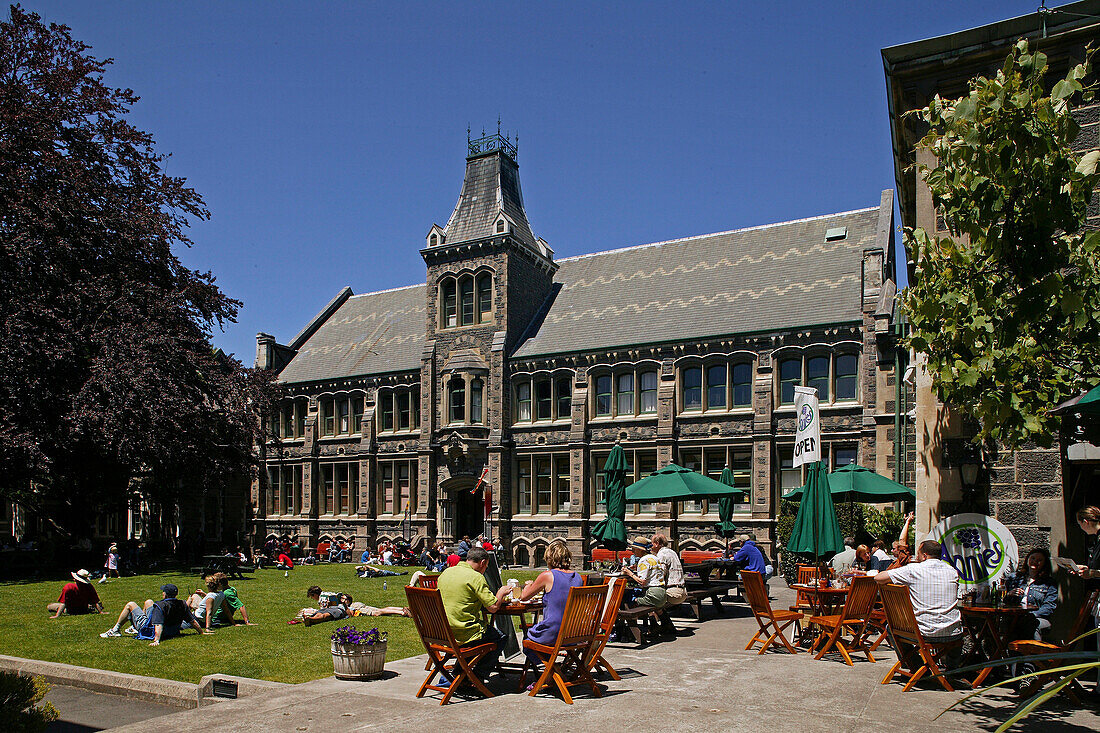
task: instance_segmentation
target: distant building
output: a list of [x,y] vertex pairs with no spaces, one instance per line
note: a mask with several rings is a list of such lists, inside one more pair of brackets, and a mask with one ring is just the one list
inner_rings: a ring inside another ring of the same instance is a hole
[[[426,264],[426,283],[361,295],[346,287],[286,346],[259,333],[256,364],[277,371],[290,395],[271,427],[277,438],[264,447],[267,469],[255,485],[256,535],[298,535],[308,543],[335,538],[438,540],[448,543],[484,532],[482,475],[492,489],[492,528],[520,564],[539,563],[550,539],[566,536],[575,555],[591,554],[591,528],[605,513],[602,465],[616,441],[625,448],[633,480],[673,461],[717,478],[727,464],[748,492],[735,521],[769,548],[774,544],[779,489],[802,485],[802,469],[792,469],[794,384],[817,386],[822,396],[823,441],[830,466],[855,461],[912,484],[912,464],[896,460],[906,421],[896,373],[905,364],[895,340],[892,191],[866,209],[559,259],[547,243],[533,234],[522,200],[515,149],[506,138],[492,135],[471,142],[460,198],[445,226],[432,225],[419,252]],[[667,531],[684,547],[717,547],[715,503],[628,505],[627,522],[631,534]]]
[[[1071,515],[1083,504],[1100,504],[1100,449],[1078,439],[1075,421],[1065,421],[1060,445],[1048,450],[1032,446],[1013,451],[976,451],[967,440],[975,432],[935,398],[927,371],[918,368],[915,412],[918,466],[916,476],[918,529],[923,531],[957,510],[963,500],[962,481],[965,466],[970,465],[980,495],[989,497],[989,511],[1013,532],[1021,550],[1049,546],[1054,553],[1080,552],[1084,539]],[[927,151],[915,152],[915,145],[924,132],[916,118],[903,116],[905,112],[926,106],[936,94],[954,99],[968,93],[968,81],[977,75],[994,75],[1018,39],[1027,38],[1048,57],[1051,85],[1084,57],[1086,44],[1100,39],[1100,0],[1086,0],[956,33],[883,49],[896,176],[903,224],[945,236],[945,226],[933,208],[930,192],[912,166],[916,163],[931,165],[935,162]],[[1081,151],[1098,147],[1100,103],[1075,110],[1082,127],[1077,143]],[[1091,225],[1100,224],[1095,196],[1089,213]]]

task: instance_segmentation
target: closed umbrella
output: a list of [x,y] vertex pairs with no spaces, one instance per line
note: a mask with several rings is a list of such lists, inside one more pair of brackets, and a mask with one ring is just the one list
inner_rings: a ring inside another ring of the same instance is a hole
[[816,560],[823,554],[838,552],[843,549],[843,541],[830,490],[829,479],[823,464],[819,461],[811,464],[806,483],[802,488],[802,496],[794,527],[786,547],[788,551],[806,554],[813,554]]
[[604,465],[604,478],[607,518],[595,525],[592,531],[593,535],[605,548],[615,551],[625,550],[627,546],[627,533],[625,525],[625,476],[629,469],[621,446],[615,445]]
[[[714,525],[716,534],[727,540],[727,552],[730,538],[736,535],[737,529],[732,520],[734,509],[734,500],[732,496],[723,496],[718,499],[719,522]],[[721,474],[719,482],[730,487],[734,487],[734,479],[732,471],[727,465]]]

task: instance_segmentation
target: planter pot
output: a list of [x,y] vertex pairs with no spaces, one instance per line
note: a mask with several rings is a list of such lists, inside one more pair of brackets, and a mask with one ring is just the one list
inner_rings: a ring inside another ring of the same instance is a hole
[[331,649],[333,660],[335,677],[342,680],[366,680],[380,678],[383,673],[387,644],[384,642],[372,645],[345,645],[332,642]]

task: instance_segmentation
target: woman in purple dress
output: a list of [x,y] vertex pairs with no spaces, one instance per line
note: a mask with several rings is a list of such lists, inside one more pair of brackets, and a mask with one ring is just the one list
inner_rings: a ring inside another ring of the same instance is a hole
[[[556,642],[570,588],[584,585],[583,577],[578,573],[569,571],[572,556],[564,541],[556,540],[548,546],[545,557],[549,569],[541,574],[533,581],[528,581],[523,590],[520,600],[528,600],[542,591],[544,607],[542,620],[527,630],[527,638],[538,643],[551,646]],[[544,662],[543,657],[531,651],[525,651],[532,664]]]

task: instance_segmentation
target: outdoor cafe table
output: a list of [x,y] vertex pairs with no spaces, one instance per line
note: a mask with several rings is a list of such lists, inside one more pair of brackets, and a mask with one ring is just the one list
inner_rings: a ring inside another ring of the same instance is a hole
[[[1007,657],[1008,636],[1020,619],[1038,608],[1033,606],[996,604],[960,603],[959,607],[962,615],[966,633],[970,634],[974,643],[973,648],[962,661],[963,666],[973,663],[983,656],[991,662]],[[981,686],[992,670],[992,667],[984,667],[970,684],[975,688]],[[987,645],[990,651],[986,654]]]
[[[820,586],[816,584],[795,584],[789,587],[806,596],[812,609],[811,616],[824,616],[838,614],[845,603],[849,590],[848,586],[839,588],[828,586]],[[815,636],[807,624],[804,628],[799,642],[812,641]]]
[[[520,650],[522,654],[522,640],[528,628],[535,623],[539,615],[544,609],[544,603],[540,601],[526,603],[512,602],[500,607],[494,616],[502,616],[517,617],[519,621],[521,630],[520,640]],[[524,663],[510,663],[502,661],[498,663],[498,670],[509,672],[522,672]],[[527,623],[526,614],[532,613],[532,619],[530,624]]]

